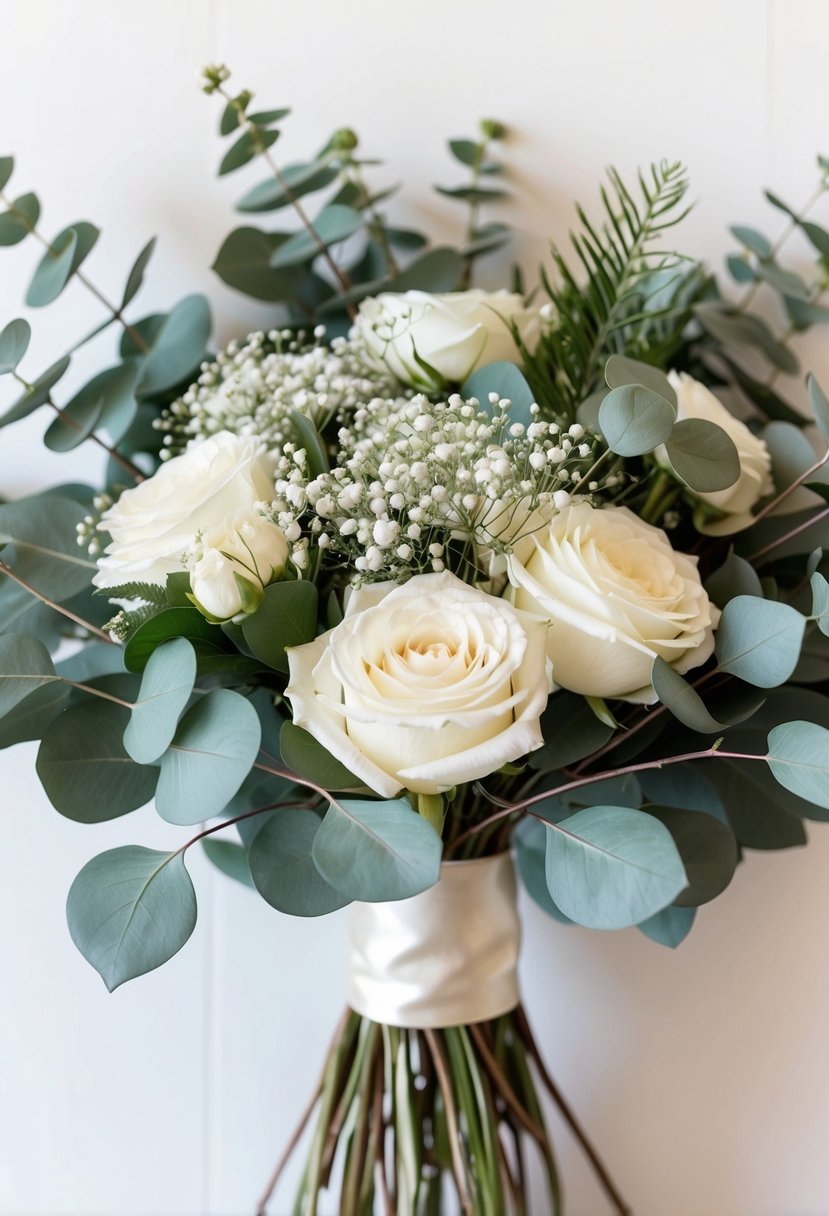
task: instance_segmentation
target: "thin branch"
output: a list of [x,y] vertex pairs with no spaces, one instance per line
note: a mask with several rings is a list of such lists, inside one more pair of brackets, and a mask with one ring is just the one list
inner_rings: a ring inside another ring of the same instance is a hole
[[614,1205],[618,1216],[632,1216],[632,1210],[621,1195],[599,1155],[579,1123],[572,1109],[549,1073],[536,1043],[523,1007],[520,1003],[516,1011],[516,1019],[519,1030],[532,1059],[545,1086],[568,1126],[582,1148],[608,1197]]
[[764,557],[776,548],[799,535],[829,516],[829,505],[816,514],[755,552],[749,556],[749,562],[755,562]]
[[[144,354],[149,353],[149,347],[142,335],[129,324],[124,318],[121,310],[111,303],[100,290],[79,268],[72,277],[76,277],[110,313],[113,319],[120,323],[137,348]],[[53,246],[42,234],[36,226],[30,222],[27,216],[16,208],[13,202],[0,190],[0,200],[23,224],[29,232],[53,257],[57,256]]]
[[500,1096],[521,1125],[542,1147],[546,1147],[546,1137],[542,1129],[537,1126],[518,1099],[507,1078],[487,1044],[480,1026],[476,1024],[470,1024],[468,1029]]
[[829,460],[829,447],[823,455],[786,487],[753,517],[752,526],[770,514],[811,476],[822,468]]
[[46,606],[52,609],[107,643],[116,644],[108,634],[97,626],[85,620],[81,617],[43,594],[19,576],[11,567],[0,561],[0,574],[10,578],[16,583]]

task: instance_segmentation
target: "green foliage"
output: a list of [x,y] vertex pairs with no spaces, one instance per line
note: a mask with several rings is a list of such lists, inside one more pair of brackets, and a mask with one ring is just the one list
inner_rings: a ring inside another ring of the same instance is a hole
[[282,723],[279,740],[281,758],[288,769],[299,777],[310,780],[323,789],[330,791],[362,789],[363,782],[331,755],[309,732],[289,721]]
[[639,930],[646,936],[659,944],[675,949],[686,938],[693,926],[697,910],[692,907],[678,907],[672,905],[662,910],[638,925]]
[[519,823],[513,835],[515,854],[519,875],[529,895],[538,906],[555,920],[568,924],[573,922],[557,907],[550,894],[546,877],[546,854],[547,830],[543,825],[532,819],[525,819]]
[[704,419],[685,419],[676,423],[666,444],[666,452],[672,468],[682,481],[693,490],[702,493],[723,490],[734,484],[740,476],[740,462],[736,447],[730,436],[718,425]]
[[27,351],[31,335],[31,328],[24,319],[15,319],[8,323],[0,334],[0,375],[4,375],[14,372]]
[[42,642],[36,637],[19,634],[0,636],[0,718],[5,717],[33,692],[58,679],[51,657]]
[[196,656],[192,645],[184,638],[179,637],[160,646],[151,655],[144,669],[138,698],[133,705],[130,719],[123,736],[124,747],[133,760],[141,764],[148,764],[160,758],[170,745],[176,732],[178,720],[191,695],[196,675]]
[[65,229],[54,238],[37,267],[26,297],[26,303],[31,307],[43,307],[53,302],[61,293],[71,278],[80,267],[97,242],[100,232],[95,226],[85,221],[81,221]]
[[160,759],[160,774],[156,796],[156,808],[161,817],[173,824],[194,824],[220,814],[236,793],[256,760],[261,740],[261,728],[255,708],[244,696],[226,689],[216,689],[200,698],[184,716],[179,724],[169,748]]
[[600,223],[593,223],[581,207],[576,208],[581,230],[570,235],[573,263],[555,245],[552,250],[554,278],[544,274],[544,285],[555,313],[555,322],[545,330],[535,354],[524,351],[526,370],[538,402],[553,416],[574,420],[578,406],[602,386],[602,372],[612,354],[627,355],[651,364],[663,363],[677,347],[703,283],[698,267],[657,247],[658,240],[688,212],[682,207],[688,181],[681,164],[664,162],[639,175],[638,200],[614,169],[609,172],[609,186],[600,190],[604,213]]
[[591,928],[618,929],[634,925],[652,916],[672,902],[687,885],[687,879],[679,851],[668,829],[657,818],[638,810],[608,805],[590,807],[547,829],[546,872],[549,890],[554,903],[573,921]]
[[154,237],[148,241],[139,254],[129,272],[122,297],[121,310],[125,309],[137,295],[143,284],[146,270],[155,248],[156,238]]
[[173,638],[187,638],[199,654],[216,654],[227,650],[228,645],[225,636],[219,627],[208,622],[196,608],[166,608],[159,610],[161,605],[151,604],[152,615],[131,634],[124,648],[124,662],[128,671],[142,672],[156,648]]
[[37,757],[37,772],[49,800],[62,815],[81,823],[98,823],[124,815],[146,804],[153,797],[158,777],[157,769],[138,765],[131,761],[123,745],[123,735],[129,720],[129,708],[95,698],[70,706],[54,720],[44,734]]
[[134,391],[139,372],[134,364],[123,363],[100,372],[70,400],[49,426],[44,437],[44,443],[52,452],[72,451],[100,427],[104,427],[116,443],[129,428],[136,416],[137,408]]
[[723,612],[716,635],[716,653],[720,670],[728,672],[757,687],[770,688],[782,684],[791,677],[799,658],[805,626],[804,617],[787,604],[762,599],[749,595],[739,595],[729,601]]
[[610,450],[621,456],[630,457],[649,452],[669,439],[676,419],[676,409],[660,395],[641,385],[625,385],[611,390],[604,398],[599,409],[598,424]]
[[[85,508],[80,503],[58,495],[37,495],[0,506],[0,545],[14,545],[14,559],[5,552],[2,559],[12,566],[16,575],[49,599],[61,603],[87,589],[95,568],[94,562],[84,556],[77,544],[76,526],[84,518]],[[0,582],[0,619],[6,627],[32,606],[32,596],[25,588],[5,579]]]
[[0,418],[0,428],[23,419],[50,401],[51,390],[66,372],[70,364],[70,358],[66,356],[59,360],[27,387],[23,395]]
[[791,721],[772,728],[768,738],[768,764],[776,780],[787,790],[819,807],[829,810],[829,729],[816,723],[808,721]]
[[169,854],[137,846],[125,846],[100,854],[84,866],[73,883],[67,898],[67,920],[72,939],[81,953],[100,974],[110,992],[125,982],[160,966],[178,952],[190,937],[196,922],[197,908],[194,889],[180,852]]
[[528,763],[533,768],[549,771],[566,768],[594,753],[610,739],[614,732],[614,727],[600,720],[583,697],[569,692],[559,691],[550,698],[540,720],[545,744],[528,756]]
[[313,841],[313,859],[319,871],[329,884],[349,900],[380,902],[408,898],[434,885],[439,879],[442,843],[435,829],[402,798],[384,802],[350,800],[331,803]]
[[464,398],[476,397],[484,410],[491,413],[492,409],[488,396],[492,393],[497,394],[499,399],[508,399],[512,404],[508,414],[510,423],[520,423],[528,427],[534,419],[530,409],[534,401],[532,390],[518,367],[514,364],[506,362],[496,362],[485,366],[474,372],[466,381],[460,391]]
[[[191,295],[182,300],[154,326],[149,341],[149,350],[143,356],[136,390],[139,396],[151,396],[172,388],[181,382],[191,379],[205,357],[212,324],[209,304],[203,295]],[[129,335],[125,333],[121,352],[124,356],[134,353],[135,347],[130,347]]]
[[242,621],[242,633],[250,652],[268,666],[283,672],[289,670],[285,648],[312,641],[316,630],[318,596],[316,585],[306,580],[276,581],[265,589],[263,601],[257,611]]
[[36,194],[28,193],[14,200],[9,206],[8,210],[0,215],[0,246],[12,246],[18,244],[34,231],[40,215],[40,204]]
[[231,841],[222,840],[212,836],[208,836],[201,841],[203,851],[214,866],[227,876],[252,889],[253,883],[248,862],[248,851],[244,846]]
[[273,907],[284,913],[305,917],[325,915],[346,905],[350,899],[338,891],[322,876],[313,859],[314,842],[322,820],[316,812],[299,808],[286,807],[274,814],[256,835],[250,847],[249,859],[250,871],[259,894]]

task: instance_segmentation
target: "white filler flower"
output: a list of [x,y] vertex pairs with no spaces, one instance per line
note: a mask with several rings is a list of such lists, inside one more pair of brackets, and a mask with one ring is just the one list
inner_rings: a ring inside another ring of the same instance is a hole
[[658,655],[682,673],[703,663],[712,653],[719,610],[711,604],[699,578],[696,558],[674,551],[664,531],[644,522],[626,508],[610,506],[600,509],[580,502],[553,516],[549,526],[523,541],[508,561],[513,600],[517,607],[549,617],[548,651],[556,684],[584,695],[648,703],[657,700],[651,684],[651,668]]
[[490,292],[474,289],[464,292],[433,295],[425,292],[385,293],[364,300],[360,305],[354,332],[356,338],[400,380],[415,387],[438,391],[447,384],[461,384],[478,367],[500,361],[520,363],[520,355],[510,328],[511,322],[516,325],[525,345],[533,351],[541,331],[538,310],[526,308],[520,295],[504,290]]
[[549,686],[545,672],[546,621],[468,586],[450,573],[418,575],[402,585],[376,584],[359,588],[351,595],[343,622],[311,643],[288,649],[290,680],[286,693],[291,702],[294,722],[309,731],[326,749],[378,794],[391,798],[403,788],[430,795],[485,776],[542,745],[539,718],[547,702]]
[[273,496],[273,479],[260,442],[222,432],[189,448],[186,452],[162,465],[153,476],[125,492],[102,517],[98,527],[112,537],[98,563],[98,570],[93,580],[97,587],[113,587],[132,582],[164,584],[169,573],[182,570],[184,556],[198,533],[224,523],[240,509],[252,510],[258,502],[270,502]]

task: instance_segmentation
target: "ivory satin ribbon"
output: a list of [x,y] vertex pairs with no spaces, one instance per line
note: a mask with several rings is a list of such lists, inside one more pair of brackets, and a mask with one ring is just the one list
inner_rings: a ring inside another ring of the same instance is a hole
[[435,1028],[474,1023],[494,1018],[516,1007],[519,1001],[516,969],[520,943],[515,874],[509,853],[489,857],[442,864],[440,881],[430,889],[406,900],[383,903],[356,903],[351,906],[348,1004],[357,1012],[377,1022],[400,1027]]

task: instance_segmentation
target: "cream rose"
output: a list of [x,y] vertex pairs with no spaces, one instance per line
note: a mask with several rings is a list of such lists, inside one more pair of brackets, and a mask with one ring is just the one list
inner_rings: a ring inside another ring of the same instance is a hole
[[415,576],[404,584],[374,584],[353,592],[343,622],[314,641],[288,650],[290,678],[286,694],[291,702],[294,722],[309,731],[326,749],[378,794],[390,798],[403,789],[431,795],[489,774],[542,745],[539,718],[547,702],[549,687],[545,672],[546,621],[468,586],[448,572]]
[[[725,535],[741,530],[752,522],[751,510],[758,501],[773,491],[770,454],[766,444],[728,410],[707,387],[687,374],[672,372],[668,376],[677,397],[677,420],[700,419],[714,423],[723,429],[734,442],[740,460],[740,475],[732,485],[723,490],[711,492],[690,491],[695,498],[723,513],[725,518],[704,524],[706,532]],[[670,467],[666,451],[663,445],[655,451],[656,459],[665,467]]]
[[209,529],[201,535],[195,547],[191,566],[191,590],[201,608],[210,616],[218,620],[227,620],[241,613],[254,611],[261,601],[264,588],[282,574],[289,552],[288,543],[282,530],[274,523],[253,512],[241,510],[228,523]]
[[520,543],[508,561],[512,599],[518,608],[547,616],[551,622],[547,648],[556,684],[585,695],[648,703],[656,699],[650,680],[653,661],[659,655],[681,672],[702,664],[712,653],[719,611],[711,604],[698,576],[697,559],[673,550],[664,531],[644,522],[624,507],[595,508],[586,503],[575,503],[556,515],[548,526]]
[[221,432],[198,443],[160,467],[154,475],[132,489],[125,491],[114,505],[104,513],[98,527],[112,536],[100,560],[93,582],[100,587],[110,587],[134,581],[163,584],[170,573],[183,569],[182,560],[198,532],[223,524],[240,509],[251,510],[257,502],[272,500],[275,488],[261,445],[255,440]]
[[[420,291],[381,294],[364,300],[359,307],[356,330],[369,352],[405,383],[430,390],[439,390],[447,383],[459,385],[478,367],[500,361],[519,363],[521,358],[509,326],[515,322],[524,344],[533,351],[540,331],[538,310],[526,308],[520,295],[503,290],[490,293],[475,289],[464,292],[433,295]],[[415,350],[418,357],[438,374],[433,376],[415,360]]]

